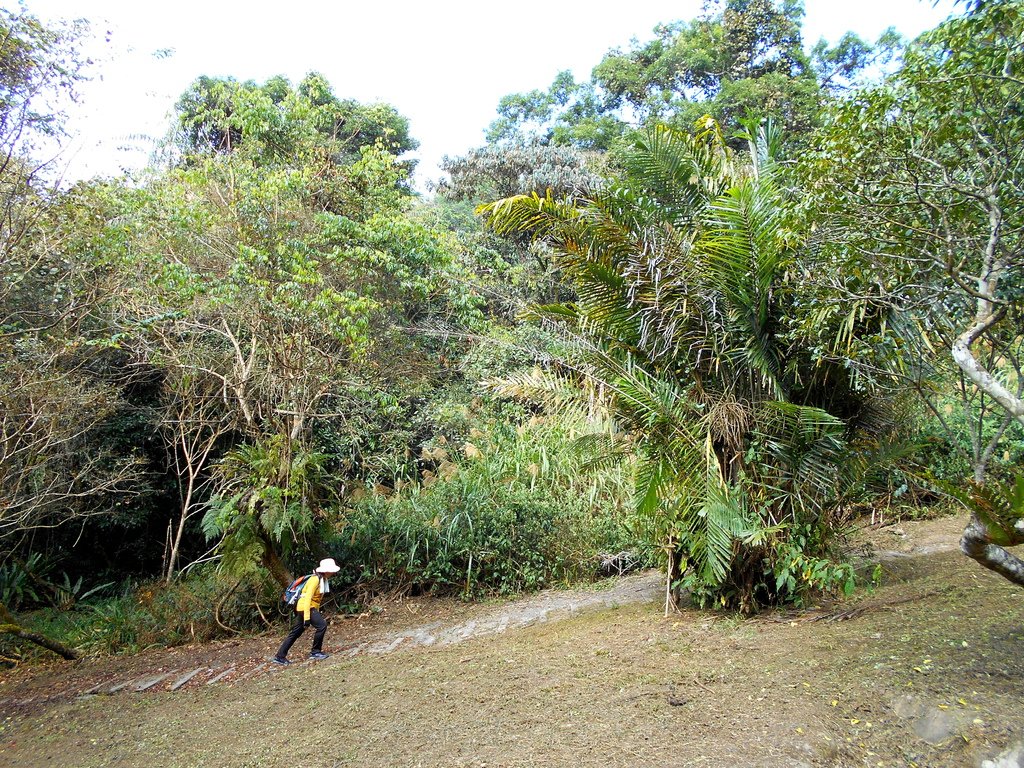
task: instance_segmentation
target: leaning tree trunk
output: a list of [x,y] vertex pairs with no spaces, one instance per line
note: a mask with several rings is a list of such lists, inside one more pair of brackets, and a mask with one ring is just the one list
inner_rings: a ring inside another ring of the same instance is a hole
[[0,634],[10,634],[45,648],[68,660],[74,660],[78,658],[77,652],[52,639],[40,634],[27,630],[17,623],[4,604],[0,604]]
[[279,554],[271,538],[266,532],[261,529],[260,536],[263,546],[262,564],[271,574],[276,581],[283,587],[288,587],[293,580],[292,575]]
[[972,515],[971,519],[965,529],[960,542],[961,551],[985,567],[999,574],[1014,583],[1024,586],[1024,561],[1008,551],[1005,547],[1024,543],[1024,520],[1018,520],[1015,527],[1016,535],[1011,537],[1001,536],[996,539],[990,530],[976,515]]

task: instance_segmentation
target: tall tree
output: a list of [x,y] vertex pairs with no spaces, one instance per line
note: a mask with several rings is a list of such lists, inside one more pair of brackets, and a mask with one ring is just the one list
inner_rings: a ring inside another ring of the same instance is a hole
[[576,83],[571,71],[562,71],[557,75],[547,91],[534,90],[527,93],[505,95],[499,102],[497,109],[499,116],[487,129],[487,140],[490,145],[505,147],[527,144],[546,144],[574,146],[584,150],[607,151],[627,128],[626,122],[607,105],[604,98],[594,83]]
[[536,192],[542,195],[548,192],[557,197],[588,193],[603,183],[603,178],[594,171],[603,165],[596,153],[585,153],[573,147],[547,145],[536,143],[514,147],[499,147],[491,145],[473,150],[463,156],[455,158],[444,157],[441,168],[449,174],[450,180],[441,183],[438,191],[448,199],[480,201]]
[[706,112],[711,114],[729,129],[741,118],[774,116],[792,133],[807,129],[817,107],[819,88],[816,76],[803,49],[800,31],[803,9],[801,3],[788,0],[780,6],[772,0],[729,0],[718,5],[721,12],[697,20],[656,27],[656,39],[626,52],[610,52],[594,70],[594,79],[610,96],[612,105],[628,104],[643,117],[665,120],[671,117],[685,127]]
[[[180,164],[142,190],[124,192],[124,217],[136,234],[122,267],[134,288],[124,296],[132,338],[141,361],[165,372],[163,389],[171,415],[164,433],[173,456],[182,458],[183,503],[171,541],[168,576],[184,524],[201,501],[206,534],[220,539],[224,565],[238,572],[261,564],[281,583],[289,581],[289,558],[298,543],[312,544],[345,480],[331,475],[342,470],[336,457],[327,456],[318,440],[322,432],[346,434],[345,420],[357,392],[399,380],[416,365],[418,339],[407,330],[435,316],[472,311],[473,299],[462,295],[447,239],[407,217],[406,170],[379,135],[350,157],[337,101],[318,77],[310,76],[295,91],[279,79],[259,88],[222,82],[207,90],[227,89],[223,114],[208,122],[188,122],[201,111],[183,102],[183,122],[204,130],[191,135],[205,138]],[[190,493],[202,486],[203,499]]]
[[283,77],[274,77],[261,86],[252,81],[240,82],[232,78],[199,77],[180,98],[176,106],[179,129],[179,147],[186,159],[210,153],[226,153],[244,150],[252,157],[262,158],[262,162],[276,162],[286,158],[297,161],[315,148],[329,152],[339,164],[358,160],[361,148],[378,144],[396,156],[418,148],[418,142],[410,136],[408,120],[387,104],[364,105],[354,100],[338,99],[323,75],[310,72],[296,87]]
[[1024,315],[1024,111],[1024,48],[1024,4],[1012,2],[975,4],[963,17],[948,21],[924,36],[907,52],[903,68],[882,87],[856,93],[832,112],[815,151],[806,162],[821,225],[823,263],[813,273],[845,301],[834,308],[854,322],[859,315],[877,317],[875,347],[895,349],[904,368],[911,362],[906,354],[919,349],[940,350],[976,396],[963,402],[980,408],[964,420],[973,426],[973,476],[963,497],[974,513],[960,544],[966,554],[1018,584],[1024,584],[1024,562],[1004,548],[1024,542],[1024,480],[1003,488],[989,470],[995,447],[1011,424],[1024,425],[1022,322]]
[[53,526],[89,510],[89,501],[125,477],[113,467],[101,446],[89,443],[88,437],[110,415],[118,393],[93,375],[90,352],[85,347],[88,316],[109,290],[103,267],[82,261],[68,252],[88,214],[75,213],[76,195],[58,195],[55,178],[44,173],[50,162],[36,160],[33,153],[54,149],[62,129],[61,114],[46,110],[50,101],[73,97],[84,66],[76,49],[82,26],[48,29],[32,16],[0,12],[0,301],[0,479],[0,538],[9,546],[10,540],[37,526]]
[[[112,459],[96,438],[100,428],[116,407],[119,393],[92,374],[85,321],[104,291],[103,272],[80,262],[65,250],[74,233],[74,208],[62,208],[55,181],[58,175],[53,157],[39,156],[57,151],[64,121],[51,105],[74,97],[85,66],[77,45],[84,26],[46,27],[30,14],[0,9],[0,556],[6,561],[32,532],[82,518],[98,511],[94,501],[135,477],[132,465]],[[0,632],[13,634],[73,659],[75,652],[21,627],[4,606],[0,605]]]
[[697,19],[657,25],[652,39],[608,52],[593,70],[589,83],[576,83],[570,72],[560,72],[548,89],[502,97],[487,140],[501,147],[533,141],[607,151],[633,126],[662,121],[687,131],[705,114],[713,116],[730,137],[744,119],[762,119],[769,116],[784,127],[787,140],[795,140],[814,125],[822,100],[850,86],[871,65],[887,60],[902,42],[891,29],[873,46],[849,32],[833,47],[822,39],[809,55],[804,52],[801,31],[804,5],[798,0],[720,0],[706,3],[705,13]]

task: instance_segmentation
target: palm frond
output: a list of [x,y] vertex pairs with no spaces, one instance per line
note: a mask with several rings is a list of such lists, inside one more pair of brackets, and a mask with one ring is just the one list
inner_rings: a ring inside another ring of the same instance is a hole
[[765,509],[774,525],[786,518],[805,520],[816,518],[829,503],[834,503],[840,494],[840,468],[846,456],[845,425],[838,419],[821,409],[784,402],[767,402],[762,405],[755,429],[755,438],[760,454],[751,468],[761,489],[760,495],[765,501]]
[[634,504],[637,515],[643,518],[655,518],[662,509],[662,500],[665,488],[672,476],[672,469],[670,464],[664,456],[656,455],[642,458],[638,465],[636,475]]
[[724,486],[710,488],[703,505],[697,514],[691,517],[686,543],[691,563],[706,585],[713,586],[721,584],[728,575],[733,556],[734,542],[747,534],[746,512],[742,504],[742,496],[729,493]]
[[624,162],[630,183],[645,190],[661,206],[663,218],[679,228],[693,226],[698,224],[709,201],[721,194],[731,181],[729,150],[716,124],[710,122],[696,137],[664,125],[658,125],[636,135]]
[[680,542],[686,551],[689,562],[704,584],[712,588],[722,583],[728,574],[736,540],[748,535],[748,516],[743,494],[735,492],[724,481],[710,434],[704,442],[702,473],[691,476],[696,482],[690,482],[690,503],[682,507],[680,517]]
[[570,445],[570,449],[574,457],[578,460],[581,471],[591,472],[619,465],[633,455],[633,444],[621,433],[611,433],[606,431],[582,435],[576,438]]
[[478,206],[475,213],[487,217],[491,227],[500,234],[511,235],[529,233],[537,240],[541,240],[558,231],[579,216],[579,211],[573,204],[555,199],[548,195],[541,197],[534,193],[528,195],[518,195]]
[[576,411],[587,405],[587,394],[579,385],[580,377],[577,372],[560,368],[546,369],[537,366],[531,369],[512,374],[499,379],[486,380],[481,384],[498,396],[524,400],[541,404],[552,413],[563,414]]
[[737,341],[734,356],[759,374],[767,386],[780,398],[784,393],[782,356],[775,339],[776,291],[781,290],[781,278],[790,257],[778,237],[781,209],[770,180],[763,179],[757,182],[752,180],[731,189],[712,204],[713,226],[699,242],[699,251],[709,272],[709,281],[721,291],[736,329]]

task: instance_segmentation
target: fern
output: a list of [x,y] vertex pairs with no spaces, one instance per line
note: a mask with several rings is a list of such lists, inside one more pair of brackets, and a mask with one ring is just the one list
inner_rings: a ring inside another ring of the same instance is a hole
[[964,505],[984,526],[993,544],[1004,547],[1017,545],[1024,541],[1024,472],[1016,476],[1013,482],[1004,487],[996,483],[979,484],[970,479],[964,488],[936,479],[932,480],[934,485]]

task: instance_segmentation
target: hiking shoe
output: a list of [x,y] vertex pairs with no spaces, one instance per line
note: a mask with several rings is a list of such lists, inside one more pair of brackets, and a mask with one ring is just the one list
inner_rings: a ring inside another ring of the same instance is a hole
[[311,653],[309,657],[312,660],[321,660],[329,658],[329,654],[325,653],[321,651],[317,651]]
[[292,662],[285,658],[274,656],[271,661],[272,663],[284,666],[290,665]]

